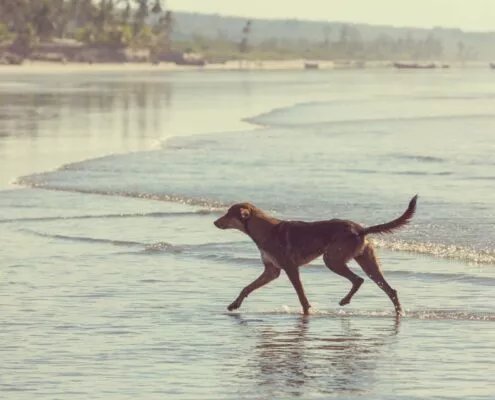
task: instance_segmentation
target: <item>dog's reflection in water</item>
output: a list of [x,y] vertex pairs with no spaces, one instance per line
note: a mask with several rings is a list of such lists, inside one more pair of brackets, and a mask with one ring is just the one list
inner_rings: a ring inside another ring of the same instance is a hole
[[328,324],[334,330],[327,335],[319,329],[318,333],[311,333],[311,323],[321,323],[309,316],[298,316],[292,330],[283,322],[278,327],[271,323],[256,319],[251,320],[240,315],[232,314],[244,329],[254,329],[257,333],[257,341],[251,351],[247,363],[240,371],[244,378],[254,379],[262,396],[306,396],[310,393],[361,395],[370,391],[377,380],[376,368],[381,356],[392,350],[399,328],[400,318],[392,319],[371,332],[362,333],[359,329],[353,328],[353,321],[348,317],[341,317],[339,323],[340,327],[336,329],[334,321]]

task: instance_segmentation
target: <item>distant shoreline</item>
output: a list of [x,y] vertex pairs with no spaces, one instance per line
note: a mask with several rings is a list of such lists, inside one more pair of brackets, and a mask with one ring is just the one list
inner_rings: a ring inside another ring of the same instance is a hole
[[[130,72],[173,71],[194,71],[211,70],[216,71],[267,70],[305,70],[305,60],[284,60],[234,61],[230,61],[220,64],[207,64],[203,66],[179,65],[169,62],[162,62],[158,64],[129,62],[123,63],[95,63],[91,64],[87,63],[71,62],[64,63],[37,61],[26,61],[20,65],[0,65],[0,73],[66,73],[89,72],[111,72],[115,71],[124,72]],[[334,69],[338,68],[334,62],[330,61],[311,61],[318,64],[319,69]],[[381,62],[383,68],[390,63]]]
[[[269,71],[286,70],[305,70],[305,64],[309,61],[302,60],[292,60],[244,61],[241,63],[238,61],[230,61],[223,64],[207,64],[204,66],[194,66],[178,65],[174,63],[163,62],[157,65],[153,65],[149,63],[92,63],[94,64],[71,62],[65,63],[34,61],[26,61],[20,65],[0,65],[0,74],[24,74],[74,73],[129,72],[144,72],[165,71],[169,72],[180,71],[237,71],[246,70],[250,71],[265,70]],[[319,61],[315,60],[310,62],[318,65],[318,69],[353,70],[357,68],[343,66],[330,61]],[[472,68],[489,69],[488,63],[484,62],[468,62],[463,66],[459,63],[455,63],[449,64],[454,68]],[[393,69],[392,62],[382,61],[367,62],[365,69]]]

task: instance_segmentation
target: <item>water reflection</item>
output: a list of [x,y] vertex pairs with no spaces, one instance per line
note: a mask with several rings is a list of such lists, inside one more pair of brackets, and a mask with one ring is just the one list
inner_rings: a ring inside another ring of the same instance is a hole
[[73,161],[115,153],[145,149],[161,138],[167,127],[169,114],[166,109],[171,105],[172,94],[172,84],[167,81],[159,80],[152,82],[145,82],[123,76],[109,81],[96,77],[90,79],[76,76],[61,82],[50,76],[40,78],[18,76],[16,84],[10,85],[0,83],[0,159],[2,163],[0,174],[0,187],[15,177],[54,168]]
[[[237,314],[232,317],[245,329],[255,329],[257,340],[251,351],[248,363],[241,373],[243,378],[257,381],[261,394],[267,396],[278,396],[282,395],[295,397],[306,396],[312,391],[320,393],[358,395],[366,394],[373,388],[377,378],[375,372],[381,356],[394,343],[399,329],[400,319],[381,321],[380,327],[357,329],[350,318],[341,318],[337,327],[333,322],[328,324],[322,319],[314,319],[302,316],[297,318],[293,327],[288,329],[286,325],[277,326],[257,320],[249,320]],[[335,332],[326,334],[321,330],[326,325]]]
[[[23,136],[36,137],[40,132],[66,136],[71,135],[71,131],[85,127],[90,130],[101,125],[108,127],[110,122],[120,127],[119,131],[123,137],[129,135],[129,122],[134,120],[136,136],[145,137],[152,130],[156,131],[160,129],[160,123],[164,118],[164,110],[170,106],[172,97],[172,85],[167,81],[143,82],[123,79],[121,81],[107,82],[68,82],[63,85],[55,80],[41,83],[33,81],[27,86],[0,87],[0,136]],[[51,130],[43,129],[50,122],[54,123]]]

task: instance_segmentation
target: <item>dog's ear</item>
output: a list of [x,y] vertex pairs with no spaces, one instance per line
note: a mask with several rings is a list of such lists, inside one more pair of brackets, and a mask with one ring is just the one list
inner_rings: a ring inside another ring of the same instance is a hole
[[249,209],[245,208],[240,208],[240,214],[241,220],[245,221],[246,220],[251,216],[251,213]]

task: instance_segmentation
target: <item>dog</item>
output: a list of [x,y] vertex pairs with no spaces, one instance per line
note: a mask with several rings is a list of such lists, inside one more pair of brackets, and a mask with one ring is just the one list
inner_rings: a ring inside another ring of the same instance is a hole
[[233,204],[224,215],[213,222],[218,229],[237,229],[250,237],[259,249],[264,270],[258,278],[242,289],[239,295],[228,307],[229,312],[238,308],[249,294],[279,277],[281,270],[285,271],[298,296],[304,315],[309,314],[310,304],[306,297],[299,273],[299,267],[307,264],[322,255],[325,265],[335,273],[348,279],[352,284],[351,289],[339,303],[342,306],[349,303],[362,284],[364,280],[349,269],[347,263],[353,258],[368,276],[386,293],[394,305],[397,317],[404,314],[396,291],[386,281],[381,271],[373,248],[370,242],[366,240],[367,235],[390,233],[406,225],[416,212],[417,195],[411,199],[407,208],[400,217],[387,223],[366,227],[349,220],[335,219],[311,222],[280,220],[269,215],[249,202]]

